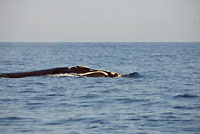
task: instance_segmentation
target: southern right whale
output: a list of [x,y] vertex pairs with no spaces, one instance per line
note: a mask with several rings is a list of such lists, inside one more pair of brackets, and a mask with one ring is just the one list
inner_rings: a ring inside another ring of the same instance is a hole
[[134,73],[126,75],[121,74],[116,72],[105,71],[101,70],[91,69],[89,67],[85,66],[76,66],[74,67],[64,67],[56,68],[41,70],[34,71],[28,72],[24,72],[8,73],[0,74],[0,78],[20,78],[34,76],[54,75],[63,74],[70,74],[74,76],[79,76],[96,77],[125,77],[130,76],[136,74]]

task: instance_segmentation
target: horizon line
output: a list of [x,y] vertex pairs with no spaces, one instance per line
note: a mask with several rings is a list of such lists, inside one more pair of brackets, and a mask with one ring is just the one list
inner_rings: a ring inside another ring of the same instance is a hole
[[21,41],[0,41],[0,43],[200,43],[200,41],[143,41],[145,42],[141,41],[51,41],[53,42],[47,41],[23,41],[25,42]]

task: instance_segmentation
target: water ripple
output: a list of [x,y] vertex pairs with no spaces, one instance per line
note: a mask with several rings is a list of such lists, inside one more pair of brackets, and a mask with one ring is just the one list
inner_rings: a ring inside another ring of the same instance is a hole
[[199,96],[197,95],[187,94],[183,94],[181,95],[176,95],[175,98],[199,98]]
[[148,99],[137,99],[123,98],[117,98],[119,99],[114,99],[117,101],[123,103],[133,103],[142,102],[151,101]]
[[70,118],[68,119],[62,119],[53,121],[45,124],[46,125],[61,125],[65,124],[65,125],[77,122],[94,123],[105,124],[105,121],[101,120],[97,120],[94,118]]
[[9,126],[14,124],[17,125],[26,125],[23,123],[27,122],[26,123],[32,122],[36,122],[37,120],[33,118],[18,117],[12,116],[10,117],[8,117],[0,118],[0,126]]

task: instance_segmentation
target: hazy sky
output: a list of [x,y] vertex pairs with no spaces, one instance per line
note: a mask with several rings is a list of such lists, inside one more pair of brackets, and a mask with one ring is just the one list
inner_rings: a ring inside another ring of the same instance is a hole
[[200,0],[0,0],[0,42],[8,41],[21,42],[27,41],[32,42],[74,42],[72,41],[80,42],[91,42],[96,41],[107,42],[142,42],[151,41],[155,42],[159,41],[179,41],[200,42]]

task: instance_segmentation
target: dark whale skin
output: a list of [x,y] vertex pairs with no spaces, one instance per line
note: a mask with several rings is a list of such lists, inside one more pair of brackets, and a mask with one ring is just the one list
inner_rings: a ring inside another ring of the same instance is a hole
[[70,73],[70,72],[68,67],[62,67],[60,68],[56,68],[50,69],[40,70],[28,72],[22,72],[12,73],[8,73],[0,74],[0,77],[7,78],[20,78],[32,76],[37,76],[50,75],[64,73]]

